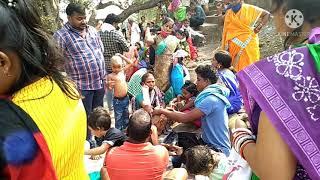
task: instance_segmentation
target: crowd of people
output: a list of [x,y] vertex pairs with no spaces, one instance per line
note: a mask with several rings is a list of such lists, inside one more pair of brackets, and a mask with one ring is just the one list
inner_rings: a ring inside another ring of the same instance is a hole
[[[279,32],[287,32],[283,52],[260,60],[258,33],[268,22],[271,17],[270,12],[239,0],[216,1],[217,12],[223,23],[222,45],[215,51],[210,65],[197,65],[197,49],[193,44],[194,36],[200,36],[195,30],[205,22],[206,12],[201,5],[206,2],[175,0],[158,3],[158,14],[154,23],[148,23],[143,15],[139,24],[132,19],[128,19],[128,33],[119,27],[120,17],[111,13],[95,28],[87,24],[85,6],[71,2],[66,9],[68,20],[52,37],[43,30],[38,10],[30,0],[1,0],[0,5],[0,113],[1,138],[0,151],[1,178],[10,179],[90,179],[84,163],[84,155],[90,155],[92,159],[104,157],[104,162],[99,173],[99,179],[168,179],[185,180],[194,175],[207,176],[211,179],[319,179],[320,140],[318,131],[320,116],[320,27],[317,0],[272,0],[275,25]],[[293,30],[283,26],[286,11],[292,9],[302,11],[305,22],[298,28]],[[240,176],[238,170],[245,167],[233,165],[235,154],[247,165],[250,173],[246,176]],[[177,136],[174,141],[168,143],[158,137],[167,133]],[[188,66],[195,64],[196,81],[192,83]],[[197,130],[178,132],[172,127],[191,126]],[[85,150],[85,141],[91,145]],[[111,123],[114,114],[115,128]]]

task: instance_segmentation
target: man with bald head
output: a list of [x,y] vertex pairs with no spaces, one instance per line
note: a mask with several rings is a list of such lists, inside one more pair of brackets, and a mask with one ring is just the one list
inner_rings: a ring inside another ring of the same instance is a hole
[[119,179],[123,180],[130,179],[150,179],[159,180],[163,178],[164,173],[168,164],[169,155],[167,149],[160,145],[153,146],[149,141],[149,138],[152,132],[151,129],[152,124],[150,115],[142,109],[135,111],[129,120],[127,131],[128,139],[122,146],[111,149],[108,153],[105,159],[105,166],[109,175],[110,179]]

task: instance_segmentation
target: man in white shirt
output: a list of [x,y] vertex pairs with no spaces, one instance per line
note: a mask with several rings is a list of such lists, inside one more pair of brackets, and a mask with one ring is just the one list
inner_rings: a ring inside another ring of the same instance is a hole
[[138,24],[134,22],[134,20],[133,19],[129,19],[128,21],[130,26],[130,30],[129,28],[130,33],[131,41],[130,40],[131,46],[135,46],[135,43],[140,41],[140,37],[141,31]]

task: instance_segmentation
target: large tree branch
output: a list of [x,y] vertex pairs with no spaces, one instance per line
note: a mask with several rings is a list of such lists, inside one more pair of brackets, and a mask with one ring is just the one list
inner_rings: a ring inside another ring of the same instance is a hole
[[122,4],[115,1],[108,1],[107,3],[103,3],[100,1],[101,2],[97,5],[96,9],[103,9],[111,5],[113,5],[117,6],[121,9],[123,9]]
[[149,9],[154,7],[158,5],[157,4],[162,0],[150,0],[144,3],[140,3],[131,5],[131,6],[123,11],[119,16],[120,20],[123,21],[128,18],[131,14],[138,12],[141,10]]

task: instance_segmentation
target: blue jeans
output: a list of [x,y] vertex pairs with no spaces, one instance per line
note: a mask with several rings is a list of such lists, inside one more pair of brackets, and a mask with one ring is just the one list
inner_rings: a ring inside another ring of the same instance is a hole
[[129,109],[128,111],[129,103],[129,97],[127,96],[123,98],[118,98],[114,97],[113,102],[114,113],[115,121],[115,127],[120,130],[125,130],[128,124],[129,120]]
[[[81,90],[81,95],[84,96],[84,99],[82,99],[83,104],[85,108],[87,116],[91,113],[94,108],[101,106],[103,107],[103,99],[105,91],[105,90],[103,87],[102,89],[94,90]],[[87,130],[87,140],[89,140],[91,136],[91,135],[88,129]]]
[[113,98],[114,94],[113,89],[109,90],[111,89],[107,89],[106,92],[106,96],[105,96],[107,103],[109,111],[113,111]]

